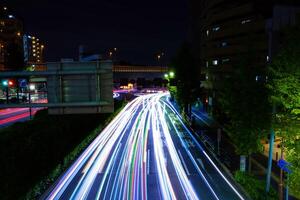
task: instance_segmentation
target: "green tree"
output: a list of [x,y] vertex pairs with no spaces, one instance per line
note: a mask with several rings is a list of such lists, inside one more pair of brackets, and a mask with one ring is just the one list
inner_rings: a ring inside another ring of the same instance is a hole
[[176,99],[180,106],[186,114],[190,115],[191,109],[191,104],[197,99],[197,95],[199,91],[200,87],[200,83],[198,77],[199,74],[194,57],[193,57],[191,48],[188,43],[184,43],[178,51],[176,55],[172,60],[171,65],[175,73],[176,78],[177,82],[177,88],[171,88],[171,92],[172,96]]
[[283,142],[282,146],[286,155],[286,159],[292,164],[292,173],[289,184],[294,194],[300,197],[300,55],[300,25],[288,28],[284,31],[281,49],[277,55],[269,66],[269,74],[270,80],[268,85],[272,93],[271,100],[276,106],[276,113],[273,125],[275,129],[276,135],[281,137]]
[[253,153],[259,152],[262,148],[261,139],[266,137],[270,127],[271,120],[270,105],[268,99],[268,91],[266,87],[266,71],[260,66],[256,66],[256,59],[251,56],[254,55],[249,51],[248,55],[236,63],[234,63],[232,72],[223,81],[223,87],[221,88],[219,102],[221,108],[229,120],[225,126],[230,137],[233,143],[236,148],[236,152],[240,155],[249,156]]

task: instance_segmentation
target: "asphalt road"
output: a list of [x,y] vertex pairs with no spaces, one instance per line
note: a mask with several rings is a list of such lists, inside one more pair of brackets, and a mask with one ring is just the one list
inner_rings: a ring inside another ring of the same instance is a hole
[[179,199],[198,199],[202,200],[215,199],[233,200],[240,199],[246,199],[237,188],[235,184],[195,139],[175,109],[169,101],[167,92],[159,94],[152,94],[138,97],[129,103],[99,135],[88,147],[72,165],[55,183],[42,198],[47,199],[132,199],[142,200]]
[[[6,127],[16,122],[20,122],[25,121],[30,119],[30,115],[29,108],[11,108],[7,109],[0,109],[0,128]],[[39,110],[41,109],[39,108],[32,108],[32,116]]]

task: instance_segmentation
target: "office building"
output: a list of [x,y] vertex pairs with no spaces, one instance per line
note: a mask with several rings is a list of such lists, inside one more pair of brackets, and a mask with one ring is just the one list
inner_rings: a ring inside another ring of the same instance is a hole
[[7,7],[1,5],[0,10],[0,70],[16,70],[24,68],[23,47],[23,24],[21,20],[16,17],[9,11]]
[[218,94],[218,90],[221,86],[221,81],[225,76],[229,76],[235,64],[240,62],[244,58],[251,56],[252,64],[259,66],[264,67],[269,63],[279,50],[280,44],[280,33],[285,27],[296,24],[299,11],[299,8],[294,1],[267,1],[245,0],[241,1],[225,0],[190,0],[192,15],[192,45],[201,70],[201,86],[206,90],[202,98],[203,102],[208,102],[210,108],[216,105]]
[[23,37],[24,55],[24,60],[26,64],[26,66],[38,66],[43,64],[44,60],[44,50],[45,46],[44,45],[39,38],[35,37],[37,36],[24,35]]

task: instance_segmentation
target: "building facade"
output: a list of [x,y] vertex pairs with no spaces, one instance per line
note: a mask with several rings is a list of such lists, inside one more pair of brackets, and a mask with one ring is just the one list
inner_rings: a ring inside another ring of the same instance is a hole
[[190,0],[192,19],[192,43],[195,54],[201,69],[201,85],[205,90],[203,97],[203,102],[208,102],[210,108],[215,106],[218,95],[218,90],[221,86],[221,81],[224,77],[229,76],[232,69],[236,63],[240,63],[243,59],[251,57],[251,63],[259,66],[264,67],[268,64],[279,49],[279,39],[281,30],[287,26],[296,24],[297,15],[299,10],[295,3],[286,1],[284,3],[275,0],[266,2],[251,0],[236,1],[230,0]]
[[42,67],[40,66],[44,66],[44,50],[45,46],[44,45],[40,39],[34,36],[26,35],[24,35],[23,38],[24,56],[24,60],[26,64],[27,67],[31,67],[34,69],[38,69]]
[[1,5],[0,10],[0,70],[17,70],[22,69],[24,65],[23,50],[23,25],[22,21],[11,14],[7,7]]

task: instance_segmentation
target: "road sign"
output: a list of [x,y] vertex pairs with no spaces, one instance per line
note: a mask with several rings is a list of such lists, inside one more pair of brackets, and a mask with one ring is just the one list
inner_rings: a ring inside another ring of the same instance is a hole
[[290,174],[291,173],[293,172],[289,169],[289,165],[290,166],[292,165],[286,161],[282,159],[280,159],[277,164],[282,170]]

